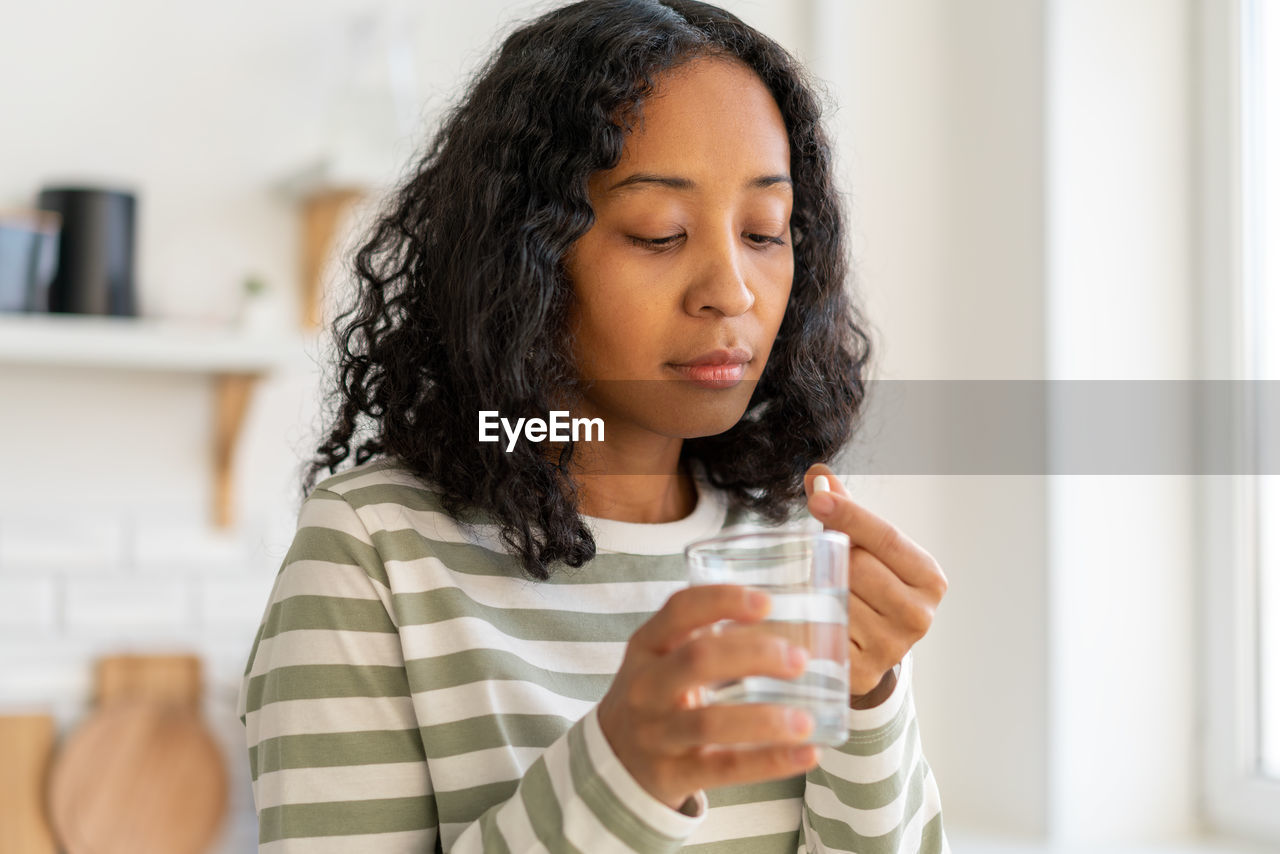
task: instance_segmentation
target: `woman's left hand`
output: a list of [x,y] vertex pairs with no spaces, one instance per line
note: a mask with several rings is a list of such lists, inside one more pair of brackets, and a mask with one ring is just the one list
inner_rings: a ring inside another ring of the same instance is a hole
[[[809,511],[827,529],[847,533],[851,542],[849,565],[849,650],[851,695],[869,695],[932,625],[935,610],[949,587],[941,567],[932,556],[889,523],[853,501],[845,488],[826,465],[815,464],[804,474]],[[814,480],[825,475],[830,491],[814,493]]]

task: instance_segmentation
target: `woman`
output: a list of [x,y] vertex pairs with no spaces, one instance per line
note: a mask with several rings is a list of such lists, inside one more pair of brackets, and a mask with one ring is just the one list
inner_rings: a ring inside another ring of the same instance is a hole
[[[340,345],[338,414],[306,477],[300,519],[249,660],[242,696],[263,852],[648,852],[947,851],[936,784],[921,752],[910,693],[910,647],[927,632],[947,584],[935,560],[890,525],[854,503],[826,465],[850,435],[863,399],[869,342],[845,294],[845,236],[817,103],[797,62],[772,41],[717,7],[688,0],[589,0],[551,11],[513,33],[469,89],[357,255],[358,301],[336,324]],[[804,741],[813,724],[805,713],[770,704],[702,707],[690,701],[699,686],[754,674],[794,677],[804,658],[777,638],[731,639],[696,631],[723,619],[760,620],[768,598],[732,585],[686,588],[682,547],[744,521],[774,525],[805,511],[851,537],[849,742],[820,751]],[[558,435],[555,412],[571,413],[584,431]],[[355,467],[334,474],[355,447]]]

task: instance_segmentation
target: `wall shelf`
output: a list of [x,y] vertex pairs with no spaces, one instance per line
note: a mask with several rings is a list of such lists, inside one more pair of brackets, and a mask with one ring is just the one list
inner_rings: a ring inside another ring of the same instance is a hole
[[162,372],[260,374],[301,362],[305,337],[299,332],[279,335],[256,334],[218,326],[140,318],[128,318],[62,314],[28,314],[0,313],[0,366],[21,364],[36,367],[78,367]]
[[102,369],[141,372],[190,374],[214,379],[215,397],[212,456],[213,472],[213,523],[220,528],[230,527],[234,521],[231,472],[234,452],[255,383],[263,376],[286,367],[308,365],[309,336],[298,332],[252,333],[233,328],[142,318],[129,318],[60,314],[0,314],[0,371],[9,372],[13,367]]

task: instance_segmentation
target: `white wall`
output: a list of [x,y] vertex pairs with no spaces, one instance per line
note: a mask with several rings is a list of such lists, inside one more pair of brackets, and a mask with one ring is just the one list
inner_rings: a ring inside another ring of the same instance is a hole
[[[1049,357],[1051,377],[1064,380],[1123,379],[1195,379],[1192,315],[1196,235],[1194,231],[1192,5],[1161,0],[1074,0],[1050,4],[1049,30],[1050,174]],[[1053,825],[1057,838],[1078,843],[1179,838],[1197,829],[1196,631],[1193,498],[1198,477],[1070,476],[1050,481],[1051,627],[1053,655]]]

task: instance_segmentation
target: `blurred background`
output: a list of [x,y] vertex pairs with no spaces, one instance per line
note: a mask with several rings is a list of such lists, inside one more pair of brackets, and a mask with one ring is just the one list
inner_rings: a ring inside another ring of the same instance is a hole
[[[295,525],[301,464],[318,441],[325,341],[315,324],[341,297],[356,234],[477,67],[515,24],[558,2],[335,0],[189,2],[50,0],[6,5],[0,39],[0,445],[0,789],[0,851],[44,851],[38,830],[18,837],[14,823],[37,812],[76,814],[75,780],[45,799],[42,764],[114,696],[182,696],[193,716],[170,733],[186,767],[223,768],[228,792],[225,812],[207,792],[191,806],[208,852],[256,851],[256,826],[236,694],[258,619]],[[1280,378],[1280,277],[1266,247],[1279,244],[1280,166],[1268,162],[1280,136],[1280,3],[1275,0],[727,0],[723,4],[797,54],[823,85],[852,227],[857,287],[877,335],[877,378],[903,383],[1254,382]],[[856,497],[936,555],[952,583],[930,635],[916,647],[915,692],[924,749],[940,787],[955,852],[1280,852],[1280,503],[1272,469],[1182,471],[863,472],[852,464],[841,470]],[[132,724],[115,719],[84,756],[123,767],[141,760],[100,752]]]

